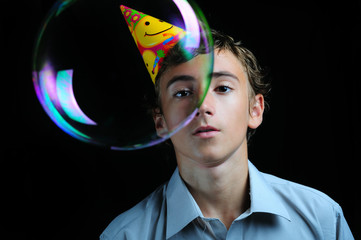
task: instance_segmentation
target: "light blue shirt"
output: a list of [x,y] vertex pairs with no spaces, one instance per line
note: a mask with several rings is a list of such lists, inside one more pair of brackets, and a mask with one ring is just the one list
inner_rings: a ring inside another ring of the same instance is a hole
[[349,240],[354,239],[339,205],[326,195],[314,189],[269,175],[259,172],[252,163],[248,161],[249,169],[250,191],[250,208],[234,220],[228,231],[219,219],[204,217],[200,209],[181,178],[178,169],[176,169],[169,182],[161,186],[149,196],[134,207],[115,218],[100,236],[100,240],[122,240],[171,239],[169,240],[184,239],[190,240],[195,239],[216,239],[277,240],[309,240],[313,239],[322,240],[331,240],[335,239]]

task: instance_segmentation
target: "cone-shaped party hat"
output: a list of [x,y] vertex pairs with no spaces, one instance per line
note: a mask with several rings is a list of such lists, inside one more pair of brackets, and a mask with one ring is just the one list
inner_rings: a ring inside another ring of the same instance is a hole
[[142,56],[147,69],[154,83],[158,72],[161,67],[162,62],[168,51],[184,37],[186,33],[183,29],[166,22],[143,13],[128,7],[121,5],[120,8],[136,44]]

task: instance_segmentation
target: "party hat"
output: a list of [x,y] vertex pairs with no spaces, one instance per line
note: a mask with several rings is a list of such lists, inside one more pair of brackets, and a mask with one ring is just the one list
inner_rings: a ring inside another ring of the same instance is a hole
[[186,33],[183,29],[161,20],[128,7],[121,5],[120,8],[136,44],[143,58],[144,62],[154,84],[155,83],[155,79],[161,66],[162,62],[170,49],[182,39]]

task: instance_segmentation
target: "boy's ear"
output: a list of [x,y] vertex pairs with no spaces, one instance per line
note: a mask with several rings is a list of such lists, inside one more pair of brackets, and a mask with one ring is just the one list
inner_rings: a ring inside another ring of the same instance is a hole
[[264,98],[262,94],[257,94],[253,99],[251,102],[250,107],[250,115],[248,125],[248,127],[252,129],[256,129],[262,122],[263,121],[264,103]]
[[153,111],[153,119],[155,124],[155,128],[158,136],[160,137],[164,137],[164,136],[168,131],[167,127],[163,114],[160,113],[159,109],[157,109]]

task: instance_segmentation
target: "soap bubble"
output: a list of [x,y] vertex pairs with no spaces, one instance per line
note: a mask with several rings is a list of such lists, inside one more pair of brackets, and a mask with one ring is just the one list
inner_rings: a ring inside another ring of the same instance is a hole
[[[34,48],[33,69],[33,81],[36,94],[42,106],[53,122],[66,133],[79,140],[117,150],[131,150],[155,145],[167,139],[191,121],[201,104],[207,91],[213,66],[212,40],[207,22],[201,11],[194,3],[183,0],[124,1],[108,0],[63,0],[57,2],[50,11],[40,31]],[[201,70],[204,77],[196,82],[195,93],[185,109],[178,111],[181,118],[174,126],[156,132],[152,107],[156,101],[154,82],[164,60],[172,49],[179,49],[188,60],[193,59],[195,51],[200,51],[205,60]]]

